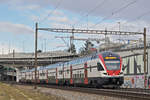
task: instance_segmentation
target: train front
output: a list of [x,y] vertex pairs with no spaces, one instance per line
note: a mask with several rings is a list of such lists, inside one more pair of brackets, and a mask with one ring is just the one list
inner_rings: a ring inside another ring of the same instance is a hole
[[120,86],[122,85],[124,81],[124,77],[122,69],[122,61],[121,57],[117,54],[110,52],[104,52],[100,54],[99,53],[100,63],[96,63],[99,64],[96,66],[100,66],[104,68],[103,69],[105,70],[101,71],[101,76],[103,79],[103,85],[111,85]]

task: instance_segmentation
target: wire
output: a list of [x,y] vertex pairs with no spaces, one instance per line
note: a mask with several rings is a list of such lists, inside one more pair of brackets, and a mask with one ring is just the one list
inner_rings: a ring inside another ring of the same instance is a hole
[[141,15],[136,18],[139,19],[145,16],[146,15],[150,14],[150,11],[146,12]]
[[[147,15],[150,14],[150,11],[148,11],[144,13],[135,18],[134,20],[138,20]],[[125,22],[121,24],[123,25],[129,22]],[[115,25],[114,27],[110,28],[112,29],[116,27]]]
[[131,2],[123,7],[122,7],[114,12],[113,11],[112,15],[121,11],[125,9],[131,5],[137,2],[137,0],[135,0]]
[[110,18],[117,13],[120,12],[125,9],[131,5],[136,3],[138,1],[136,0],[133,1],[124,6],[113,12],[112,13],[112,14],[106,17],[105,17],[101,20],[95,24],[90,27],[91,28],[96,26],[102,22],[108,19],[109,18]]
[[91,13],[93,13],[96,9],[100,7],[107,1],[109,0],[103,0],[103,1],[99,3],[99,4],[89,11],[88,12],[88,13],[84,15],[74,24],[73,25],[74,27],[76,23],[77,24],[78,22],[78,24],[82,22],[80,21]]
[[56,11],[56,10],[60,5],[63,0],[59,0],[55,7],[52,11],[48,13],[48,15],[38,22],[42,22],[41,23],[45,21],[51,14],[52,16],[52,13]]
[[88,28],[96,27],[94,26],[96,26],[102,22],[106,20],[112,16],[113,15],[108,15],[110,16],[105,17],[101,20],[95,24]]

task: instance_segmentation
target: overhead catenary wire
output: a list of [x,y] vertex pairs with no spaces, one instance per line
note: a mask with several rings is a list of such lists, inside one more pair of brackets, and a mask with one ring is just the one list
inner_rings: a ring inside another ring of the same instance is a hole
[[77,24],[78,25],[81,21],[81,20],[87,16],[89,16],[89,14],[93,13],[97,8],[102,7],[103,4],[107,1],[109,0],[104,0],[101,2],[97,4],[99,5],[97,5],[93,8],[90,10],[85,14],[76,22],[72,25],[75,26]]
[[63,0],[59,0],[54,9],[48,13],[48,15],[41,20],[39,20],[40,23],[45,22],[43,21],[47,20],[47,18],[55,12],[61,4]]
[[115,11],[111,13],[111,15],[105,17],[101,20],[99,21],[95,24],[90,27],[91,28],[95,27],[96,26],[109,18],[110,18],[117,13],[121,12],[122,11],[128,7],[136,3],[138,0],[135,0],[122,7]]
[[[138,20],[147,15],[150,14],[150,11],[147,11],[142,14],[138,16],[134,19],[132,20],[136,20],[134,21]],[[121,24],[123,25],[128,23],[128,21],[127,21],[123,23]],[[112,29],[116,27],[116,26],[116,25],[111,28]]]
[[139,19],[145,16],[146,15],[150,14],[150,11],[148,11],[146,12],[141,15],[136,18]]
[[[147,11],[138,16],[134,19],[132,20],[136,20],[134,21],[138,20],[147,15],[150,14],[150,11]],[[124,25],[128,23],[128,21],[127,21],[123,23],[121,24]],[[116,26],[116,25],[111,28],[112,29],[116,27]],[[150,35],[147,34],[148,38]],[[139,38],[138,36],[137,38]],[[131,26],[130,25],[130,27],[131,27]]]

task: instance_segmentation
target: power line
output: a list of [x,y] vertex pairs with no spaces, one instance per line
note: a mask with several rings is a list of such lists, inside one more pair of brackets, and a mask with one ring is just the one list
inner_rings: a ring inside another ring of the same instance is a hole
[[123,7],[122,7],[119,9],[113,12],[112,15],[121,11],[125,9],[131,5],[137,2],[137,0],[135,0],[131,2]]
[[52,13],[56,11],[56,10],[60,5],[63,0],[59,0],[54,9],[50,12],[49,13],[48,15],[38,22],[44,22]]
[[[144,13],[135,18],[134,20],[138,20],[147,15],[150,14],[150,11],[148,11]],[[123,25],[129,22],[125,22],[121,24]],[[110,28],[112,29],[116,27],[115,25],[114,27]]]
[[115,14],[119,12],[120,12],[125,9],[131,5],[136,3],[138,1],[136,0],[133,1],[124,6],[113,12],[112,13],[111,15],[105,17],[101,20],[95,24],[90,27],[91,28],[96,26],[102,22],[108,19],[109,18],[110,18]]
[[150,11],[146,12],[141,15],[136,18],[139,19],[145,16],[146,15],[150,14]]
[[92,9],[86,14],[81,17],[75,24],[73,24],[74,27],[76,23],[77,24],[78,23],[79,24],[83,18],[84,18],[89,15],[89,14],[94,12],[97,8],[101,7],[106,1],[107,1],[109,0],[104,0],[101,2],[96,6]]

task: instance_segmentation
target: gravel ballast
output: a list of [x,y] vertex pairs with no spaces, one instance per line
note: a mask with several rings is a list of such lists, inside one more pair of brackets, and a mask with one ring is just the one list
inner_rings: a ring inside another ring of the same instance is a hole
[[85,93],[70,91],[57,89],[49,88],[42,87],[38,87],[37,90],[35,90],[33,88],[32,86],[19,86],[19,87],[27,89],[33,89],[34,91],[38,91],[38,92],[43,93],[47,95],[52,95],[59,98],[59,100],[129,100],[125,98],[110,97],[110,96],[99,95],[86,93]]

